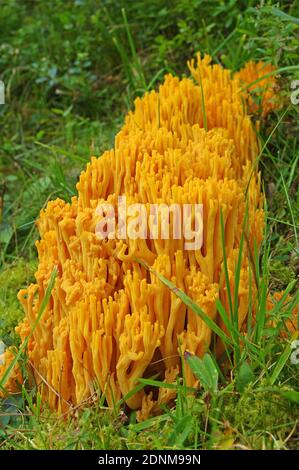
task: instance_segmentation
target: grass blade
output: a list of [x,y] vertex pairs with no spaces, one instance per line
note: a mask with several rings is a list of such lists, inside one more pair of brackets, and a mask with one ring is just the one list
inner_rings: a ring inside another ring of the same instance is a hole
[[167,287],[176,295],[181,299],[183,303],[187,306],[204,321],[211,330],[221,338],[224,342],[228,344],[232,344],[232,341],[224,332],[200,307],[186,294],[176,286],[170,281],[162,275],[154,270],[143,261],[139,259],[135,258],[136,263],[137,262],[151,272]]
[[292,352],[292,341],[296,339],[298,333],[294,333],[291,340],[287,345],[285,349],[281,355],[274,369],[270,378],[270,385],[274,385],[274,384],[277,380],[280,374],[287,362]]

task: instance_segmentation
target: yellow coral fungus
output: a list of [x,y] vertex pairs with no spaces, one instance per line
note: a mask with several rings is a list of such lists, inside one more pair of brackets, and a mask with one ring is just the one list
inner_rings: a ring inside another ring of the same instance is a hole
[[[131,408],[139,410],[140,420],[156,412],[160,404],[174,398],[174,390],[161,389],[158,396],[139,388],[135,394],[130,393],[138,384],[139,379],[157,374],[160,380],[173,383],[180,371],[180,352],[189,351],[201,356],[210,347],[212,333],[205,323],[154,275],[155,271],[163,275],[192,298],[212,320],[218,321],[215,302],[219,297],[226,307],[228,302],[224,276],[224,267],[221,234],[221,212],[223,219],[229,277],[232,288],[246,211],[248,210],[248,243],[243,247],[239,298],[239,325],[243,325],[248,309],[248,248],[260,245],[263,233],[263,215],[259,176],[253,164],[258,155],[259,145],[253,124],[246,113],[240,78],[218,65],[212,65],[210,57],[197,55],[197,63],[191,61],[189,65],[193,78],[181,79],[168,75],[159,89],[135,100],[135,110],[128,113],[123,127],[116,137],[114,148],[105,152],[100,158],[93,157],[77,183],[78,196],[68,203],[58,199],[49,203],[37,222],[40,236],[37,246],[39,261],[35,284],[19,292],[19,298],[25,310],[25,320],[16,328],[23,342],[36,319],[54,266],[58,266],[58,272],[48,305],[29,342],[28,353],[38,383],[42,384],[44,398],[55,409],[64,410],[87,399],[96,387],[104,394],[110,407],[122,397]],[[146,222],[151,219],[150,204],[179,205],[203,205],[202,246],[189,250],[185,249],[186,235],[176,238],[151,237],[133,238],[129,236],[99,238],[96,232],[97,224],[102,220],[97,211],[99,204],[105,203],[116,207],[122,195],[132,204],[143,204]],[[138,262],[138,258],[153,267],[150,273]],[[190,369],[187,373],[188,384],[195,384]]]
[[[22,377],[21,370],[17,364],[12,370],[10,375],[7,380],[5,386],[6,391],[10,393],[14,393],[19,392],[22,381]],[[8,368],[11,363],[15,360],[16,352],[11,349],[7,349],[2,353],[0,355],[0,377],[2,377]],[[0,391],[0,397],[1,395],[1,389]]]
[[240,71],[235,74],[235,77],[239,79],[244,88],[245,93],[244,95],[248,101],[250,113],[257,113],[264,117],[279,106],[278,96],[276,92],[277,84],[275,77],[275,69],[271,64],[267,64],[261,61],[257,62],[249,61]]

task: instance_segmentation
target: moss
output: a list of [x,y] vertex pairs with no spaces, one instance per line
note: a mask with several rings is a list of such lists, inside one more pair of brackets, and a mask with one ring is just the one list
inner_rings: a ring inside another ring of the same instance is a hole
[[259,392],[250,385],[244,394],[240,395],[233,394],[225,404],[222,418],[224,423],[233,430],[235,438],[235,444],[238,443],[250,449],[268,449],[287,448],[288,444],[286,438],[290,434],[290,430],[294,427],[299,418],[299,409],[279,395],[274,393],[266,388],[259,387]]
[[[299,417],[299,409],[276,393],[270,391],[262,382],[257,389],[250,385],[241,395],[234,392],[225,395],[225,400],[219,399],[220,395],[208,404],[200,397],[186,397],[184,413],[179,415],[175,409],[169,411],[166,415],[158,416],[146,423],[124,425],[120,416],[111,415],[107,409],[102,407],[95,401],[92,408],[74,410],[68,417],[63,417],[45,407],[40,413],[34,404],[31,415],[24,415],[20,424],[14,426],[15,432],[14,438],[6,441],[2,448],[7,449],[19,448],[28,449],[112,449],[116,450],[135,449],[146,450],[169,449],[235,449],[239,448],[254,449],[275,449],[298,448],[298,441],[296,437],[295,424]],[[27,432],[18,433],[18,426]]]
[[269,269],[271,276],[271,282],[273,289],[278,290],[282,290],[286,288],[288,284],[296,278],[296,276],[294,270],[290,267],[284,264],[283,262],[279,261],[273,261],[270,265]]

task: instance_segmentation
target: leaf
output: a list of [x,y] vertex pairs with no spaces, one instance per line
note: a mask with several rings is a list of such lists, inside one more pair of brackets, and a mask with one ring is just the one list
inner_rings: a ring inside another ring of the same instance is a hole
[[14,232],[12,226],[9,225],[9,224],[2,222],[4,223],[0,224],[0,244],[8,244]]
[[190,353],[185,353],[185,357],[189,366],[196,377],[200,382],[203,387],[207,392],[216,393],[218,389],[218,371],[215,365],[213,360],[209,354],[205,354],[202,359]]
[[238,392],[242,393],[245,389],[249,383],[253,381],[255,377],[252,369],[249,364],[245,360],[240,366],[236,381],[236,387]]
[[271,10],[272,14],[282,19],[293,23],[299,25],[299,19],[282,11],[275,7],[272,7]]
[[136,424],[131,424],[130,428],[135,432],[140,432],[152,426],[162,423],[163,421],[167,421],[169,419],[169,415],[167,414],[163,414],[165,415],[156,416],[140,422]]
[[[144,386],[149,386],[161,388],[170,389],[177,389],[177,384],[173,383],[168,383],[160,381],[149,379],[140,378],[138,381]],[[196,389],[191,387],[187,387],[186,390],[191,392],[195,392],[197,390]]]
[[289,401],[299,404],[299,392],[292,389],[285,389],[287,388],[282,389],[278,387],[266,387],[264,388],[256,389],[256,392],[260,392],[264,393],[266,391],[276,394],[277,394]]
[[[270,378],[270,385],[274,385],[284,367],[288,360],[291,354],[292,350],[292,342],[288,343],[285,349],[282,354],[281,354],[279,359],[276,364],[272,374]],[[292,339],[296,339],[297,333],[294,333]]]
[[[141,390],[143,389],[146,384],[147,383],[141,382],[141,379],[140,379],[138,384],[123,397],[117,402],[116,407],[118,407],[122,405],[130,398],[136,394]],[[146,380],[153,380],[159,376],[159,374],[155,374],[152,378],[146,379]]]
[[299,392],[298,392],[294,390],[287,390],[285,391],[280,391],[281,396],[288,400],[293,402],[299,404]]
[[5,428],[8,426],[10,420],[10,416],[9,413],[3,414],[0,413],[0,427]]
[[180,448],[182,447],[189,434],[190,434],[193,428],[192,424],[192,415],[186,415],[178,421],[175,427],[173,432],[171,434],[169,439],[169,443],[172,447],[174,445]]

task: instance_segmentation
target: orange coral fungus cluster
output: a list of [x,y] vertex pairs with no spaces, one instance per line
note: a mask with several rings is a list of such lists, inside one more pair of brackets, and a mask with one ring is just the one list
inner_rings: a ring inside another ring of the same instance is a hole
[[235,77],[240,79],[244,90],[244,95],[247,100],[249,105],[249,109],[251,113],[257,113],[264,117],[274,109],[279,108],[279,102],[276,90],[277,85],[274,77],[275,73],[275,69],[270,63],[248,61],[245,66],[245,67],[235,74]]
[[[190,296],[214,321],[218,321],[215,302],[218,297],[229,311],[224,275],[220,212],[223,217],[228,270],[232,290],[245,214],[248,210],[248,244],[244,244],[239,289],[239,325],[243,324],[247,314],[249,285],[248,247],[259,246],[263,235],[263,215],[259,176],[253,166],[259,150],[255,129],[246,111],[240,78],[218,65],[210,65],[211,57],[198,55],[196,65],[193,60],[188,64],[193,77],[181,79],[168,75],[158,91],[152,91],[135,100],[135,109],[126,116],[124,126],[115,139],[114,148],[105,152],[100,158],[93,157],[77,183],[78,194],[69,204],[59,199],[49,202],[37,223],[40,235],[37,245],[39,260],[36,282],[18,294],[25,311],[24,321],[16,328],[23,342],[37,317],[53,268],[58,266],[58,272],[48,305],[28,343],[28,355],[37,383],[41,383],[44,397],[53,409],[65,410],[70,404],[78,404],[90,396],[95,387],[99,387],[110,406],[123,397],[130,408],[140,410],[140,417],[147,415],[172,396],[173,391],[161,388],[157,397],[141,389],[126,399],[127,394],[135,388],[140,378],[158,374],[159,380],[175,381],[180,365],[180,350],[202,355],[210,346],[211,332],[207,325],[154,275],[154,271],[162,274]],[[107,202],[115,206],[120,195],[125,195],[129,203],[191,204],[203,204],[203,243],[201,249],[184,250],[184,239],[99,239],[95,233],[98,203]],[[142,260],[153,268],[150,273],[137,260]],[[189,384],[195,383],[191,371],[187,371]]]

